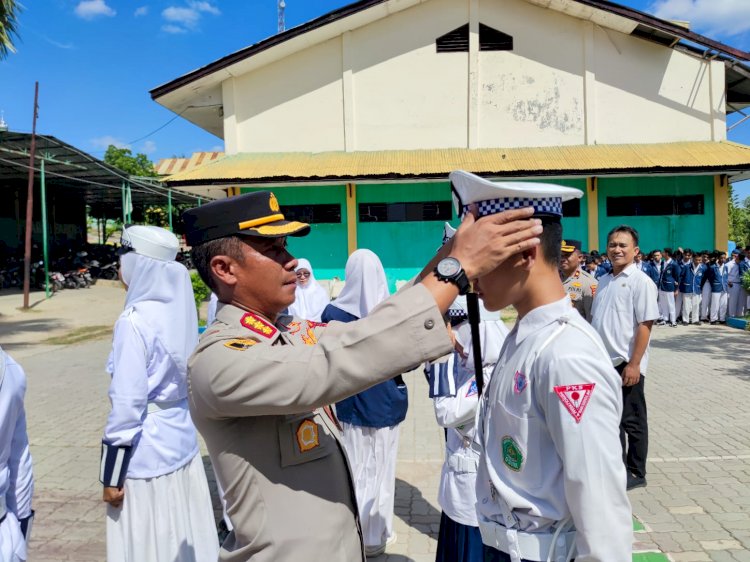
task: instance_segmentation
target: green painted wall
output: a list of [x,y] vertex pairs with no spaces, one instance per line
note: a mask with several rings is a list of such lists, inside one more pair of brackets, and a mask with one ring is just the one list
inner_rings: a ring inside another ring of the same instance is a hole
[[[600,250],[605,248],[607,233],[616,226],[623,224],[630,225],[639,232],[641,248],[645,251],[667,247],[689,247],[695,250],[713,249],[715,224],[714,211],[713,176],[695,176],[691,177],[645,177],[623,178],[599,178],[598,183],[599,229]],[[704,215],[632,216],[620,216],[608,217],[606,211],[606,197],[611,196],[687,195],[704,194]]]
[[320,279],[329,279],[335,276],[343,279],[345,265],[348,257],[347,240],[346,185],[279,187],[257,188],[241,188],[241,193],[269,190],[276,195],[281,205],[293,205],[339,203],[341,207],[341,223],[324,223],[311,225],[311,233],[305,237],[288,237],[288,244],[292,255],[298,258],[306,258],[311,262],[316,277]]
[[[367,248],[378,254],[385,268],[389,283],[393,290],[396,281],[410,279],[420,272],[441,245],[445,221],[407,222],[368,222],[360,223],[357,216],[357,230],[358,248]],[[357,185],[357,203],[380,203],[434,201],[451,201],[450,182],[437,182],[435,183],[414,183]],[[457,226],[458,222],[453,209],[451,224]]]
[[580,202],[580,215],[577,217],[563,217],[562,221],[563,233],[563,239],[568,238],[581,241],[583,250],[588,249],[588,207],[586,195],[586,179],[539,178],[534,180],[519,180],[526,182],[547,183],[576,188],[583,192]]

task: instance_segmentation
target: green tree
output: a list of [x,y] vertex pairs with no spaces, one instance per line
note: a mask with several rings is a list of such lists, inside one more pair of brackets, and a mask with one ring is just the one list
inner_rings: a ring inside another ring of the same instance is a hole
[[11,53],[15,52],[13,41],[14,37],[17,37],[17,27],[18,23],[17,18],[20,7],[14,0],[0,0],[0,60],[4,59]]
[[750,243],[750,197],[746,198],[741,204],[734,192],[730,183],[729,190],[729,206],[728,210],[729,220],[729,238],[737,243],[738,246],[743,247]]
[[131,150],[126,148],[118,148],[113,145],[109,145],[104,156],[104,162],[113,166],[131,175],[140,176],[156,177],[157,174],[153,164],[145,154],[139,153],[134,156]]

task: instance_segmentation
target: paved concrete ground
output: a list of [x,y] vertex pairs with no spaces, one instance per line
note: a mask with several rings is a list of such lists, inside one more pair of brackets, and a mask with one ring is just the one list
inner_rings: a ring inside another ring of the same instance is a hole
[[[647,528],[636,536],[639,548],[661,550],[675,561],[750,561],[750,409],[746,406],[750,395],[750,334],[723,327],[656,328],[647,388],[650,415],[651,441],[648,487],[630,493],[634,511]],[[83,331],[83,337],[102,337],[70,345],[49,345],[49,336],[63,336],[83,326],[111,326],[120,311],[125,294],[117,288],[97,286],[90,290],[66,291],[24,313],[19,312],[20,295],[0,292],[0,344],[20,360],[28,374],[27,414],[36,481],[35,506],[37,513],[30,559],[35,562],[74,560],[81,562],[105,560],[104,511],[98,479],[99,441],[108,409],[107,395],[108,377],[102,368],[109,350],[109,335],[106,330]],[[394,525],[399,539],[377,562],[434,561],[440,509],[435,498],[442,455],[443,432],[436,427],[422,374],[408,374],[411,408],[401,430]]]

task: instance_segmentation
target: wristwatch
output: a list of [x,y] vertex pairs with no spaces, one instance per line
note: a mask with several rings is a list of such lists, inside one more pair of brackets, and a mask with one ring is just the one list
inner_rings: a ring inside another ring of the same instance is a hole
[[448,257],[439,261],[434,270],[436,276],[440,281],[452,283],[458,287],[460,295],[465,295],[471,290],[471,284],[467,276],[460,263],[456,258]]

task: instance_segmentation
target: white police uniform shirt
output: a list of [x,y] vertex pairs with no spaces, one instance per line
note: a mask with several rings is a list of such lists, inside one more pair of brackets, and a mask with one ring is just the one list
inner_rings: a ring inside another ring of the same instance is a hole
[[[600,278],[599,285],[592,307],[592,326],[600,336],[608,352],[613,365],[617,366],[630,360],[635,342],[635,334],[639,324],[659,319],[658,292],[650,278],[637,268],[635,264],[631,264],[616,276],[610,273]],[[640,363],[640,374],[646,375],[649,356],[647,346]]]
[[4,562],[13,562],[27,560],[26,545],[19,521],[30,516],[33,491],[32,459],[29,450],[24,407],[24,398],[26,387],[26,380],[23,369],[0,348],[0,519],[4,513],[5,518],[0,525],[0,559]]
[[[114,327],[113,347],[106,369],[112,376],[109,392],[112,408],[106,423],[103,440],[105,447],[113,451],[131,448],[126,477],[138,479],[152,478],[170,473],[186,465],[199,451],[196,432],[187,405],[187,386],[185,372],[180,369],[160,341],[134,309],[130,308],[121,314]],[[113,476],[115,482],[119,475],[115,469]]]
[[621,382],[598,335],[570,304],[567,296],[559,301],[534,309],[519,320],[509,335],[478,413],[478,439],[483,450],[477,474],[477,510],[484,543],[493,547],[491,530],[510,538],[515,533],[502,527],[510,527],[518,530],[518,541],[510,553],[512,559],[547,560],[547,551],[532,557],[520,546],[550,536],[563,522],[571,521],[578,530],[574,538],[567,536],[578,550],[572,554],[578,562],[630,562],[632,547],[631,507],[626,492],[626,475],[619,438],[619,425],[622,411]]

